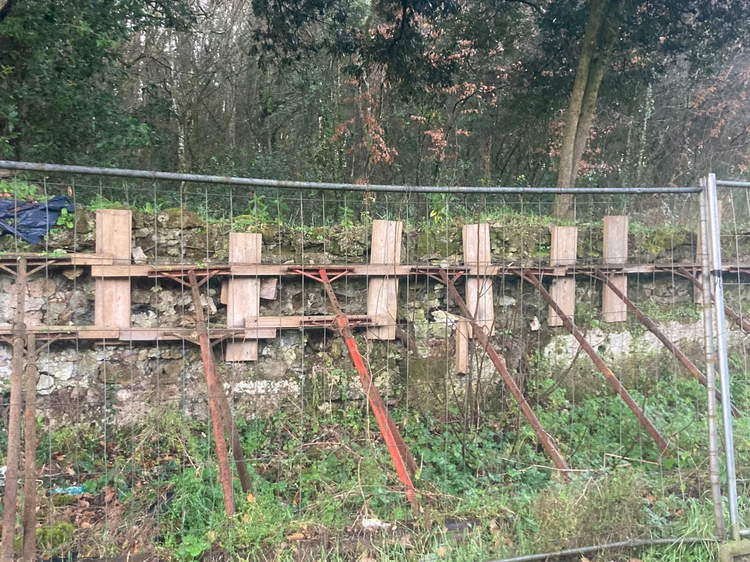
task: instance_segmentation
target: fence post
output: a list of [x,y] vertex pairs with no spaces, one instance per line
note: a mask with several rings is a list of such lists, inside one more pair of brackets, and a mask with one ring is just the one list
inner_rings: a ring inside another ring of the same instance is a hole
[[[707,415],[709,455],[709,475],[716,526],[717,536],[721,538],[725,537],[725,530],[721,484],[719,456],[718,422],[717,413],[715,356],[712,302],[710,291],[710,285],[708,241],[706,237],[707,215],[705,195],[701,194],[699,199],[700,215],[700,232],[697,251],[702,269],[702,281],[703,291],[694,286],[694,293],[701,298],[704,333],[704,349],[706,368],[707,406]],[[701,185],[705,191],[706,180],[701,178]]]
[[740,540],[740,530],[733,431],[732,408],[728,354],[727,331],[723,288],[719,209],[715,174],[709,174],[706,179],[704,192],[705,202],[708,218],[705,235],[707,242],[710,263],[708,270],[703,273],[711,279],[708,284],[713,300],[713,313],[715,333],[715,346],[722,396],[722,415],[724,430],[725,460],[727,475],[727,483],[731,536],[733,540]]

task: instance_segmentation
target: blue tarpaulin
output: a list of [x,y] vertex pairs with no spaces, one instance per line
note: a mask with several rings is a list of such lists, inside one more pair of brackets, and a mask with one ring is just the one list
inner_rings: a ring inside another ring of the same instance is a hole
[[43,236],[47,234],[56,224],[63,209],[70,213],[74,213],[74,208],[69,198],[64,196],[55,196],[45,202],[21,201],[13,199],[0,199],[0,236],[8,233],[29,243],[35,245],[40,243]]

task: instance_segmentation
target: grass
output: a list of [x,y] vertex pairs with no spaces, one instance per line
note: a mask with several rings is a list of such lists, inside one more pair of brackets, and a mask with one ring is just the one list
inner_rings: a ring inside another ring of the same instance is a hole
[[[617,398],[604,394],[572,401],[563,388],[550,393],[546,384],[528,390],[547,430],[558,440],[575,471],[569,484],[552,478],[547,461],[525,423],[518,424],[512,409],[500,415],[486,415],[477,426],[466,426],[457,416],[447,421],[414,411],[394,413],[420,466],[416,484],[429,511],[425,520],[414,521],[393,474],[384,446],[372,433],[374,427],[365,410],[353,406],[319,415],[311,411],[304,416],[280,412],[266,419],[239,420],[244,452],[256,470],[253,494],[245,495],[236,487],[237,516],[226,521],[207,425],[170,410],[155,414],[136,427],[107,429],[94,425],[70,426],[47,433],[39,451],[50,472],[65,474],[69,469],[85,482],[88,495],[55,505],[42,501],[42,519],[75,525],[74,538],[51,530],[40,544],[46,554],[66,552],[60,536],[70,550],[98,555],[115,550],[148,551],[165,560],[294,560],[302,555],[330,560],[479,560],[641,537],[712,536],[712,513],[705,482],[704,428],[700,420],[700,388],[666,371],[647,390],[650,415],[661,429],[672,437],[676,454],[662,461]],[[644,548],[640,552],[612,553],[613,559],[713,561],[713,549],[700,545]],[[360,529],[363,518],[381,520],[393,526],[393,533],[369,534]],[[461,533],[445,529],[455,520],[475,522]],[[647,396],[633,393],[640,403]]]

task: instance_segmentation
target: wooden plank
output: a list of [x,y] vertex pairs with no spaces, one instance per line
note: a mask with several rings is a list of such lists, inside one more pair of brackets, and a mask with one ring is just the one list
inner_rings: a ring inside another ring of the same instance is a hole
[[[375,277],[368,280],[368,291],[367,314],[374,316],[385,316],[390,320],[387,325],[368,329],[366,335],[367,339],[388,340],[396,339],[396,333],[398,314],[398,278],[392,275],[382,277]],[[401,262],[401,244],[403,223],[399,221],[374,220],[372,228],[370,260],[371,264],[391,266],[395,272],[395,265]]]
[[266,300],[276,300],[277,296],[277,291],[278,277],[273,277],[271,278],[267,278],[261,279],[260,286],[260,291],[259,295],[261,299]]
[[[495,316],[493,294],[493,282],[491,276],[474,276],[466,278],[466,303],[474,318],[478,324],[486,329],[487,333],[491,335],[494,331]],[[491,265],[491,252],[489,224],[485,223],[464,225],[462,234],[463,240],[464,265],[477,267]],[[476,337],[472,332],[472,337]]]
[[[550,265],[554,267],[563,266],[575,266],[577,254],[577,237],[578,231],[577,227],[552,226],[551,233]],[[574,316],[575,310],[575,277],[566,277],[553,279],[550,291],[551,296],[568,316]],[[562,326],[563,322],[552,307],[548,307],[548,326],[553,327]]]
[[455,345],[454,368],[455,373],[460,374],[465,374],[469,373],[470,367],[469,342],[471,328],[470,321],[463,319],[456,321],[455,330]]
[[[227,328],[245,327],[247,317],[259,316],[260,306],[260,279],[256,277],[231,277],[228,282],[227,291]],[[251,233],[231,232],[229,236],[229,263],[251,264],[260,262],[262,249],[262,235],[258,233]],[[258,345],[257,338],[260,334],[257,329],[247,329],[244,341],[234,340],[227,343],[225,351],[225,360],[229,362],[252,361],[258,360]]]
[[[605,216],[603,224],[603,260],[606,265],[626,264],[628,257],[628,231],[629,225],[628,216]],[[602,301],[602,321],[607,322],[623,322],[627,320],[627,305],[608,287],[604,285]],[[627,297],[627,275],[610,275],[611,282]]]
[[[129,264],[131,257],[132,223],[132,212],[128,210],[100,209],[96,211],[96,254],[111,256],[114,264]],[[131,289],[129,277],[118,279],[95,279],[95,325],[101,327],[108,327],[121,328],[130,326],[131,304]]]

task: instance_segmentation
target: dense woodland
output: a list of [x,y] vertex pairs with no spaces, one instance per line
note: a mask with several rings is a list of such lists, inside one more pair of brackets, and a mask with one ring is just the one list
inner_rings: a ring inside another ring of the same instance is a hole
[[[365,183],[529,185],[683,185],[710,169],[726,176],[742,176],[748,167],[750,108],[746,102],[750,69],[748,46],[750,3],[744,0],[482,0],[178,0],[106,0],[102,1],[2,0],[0,12],[0,155],[12,159]],[[566,215],[565,201],[557,214]]]

